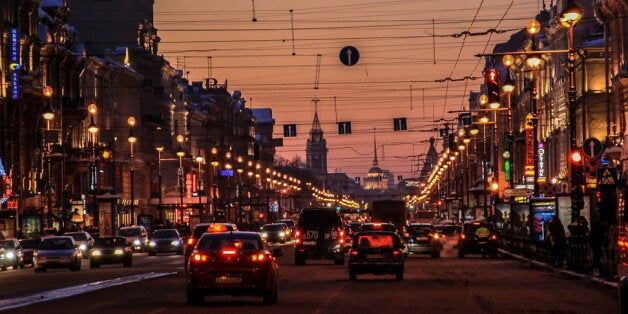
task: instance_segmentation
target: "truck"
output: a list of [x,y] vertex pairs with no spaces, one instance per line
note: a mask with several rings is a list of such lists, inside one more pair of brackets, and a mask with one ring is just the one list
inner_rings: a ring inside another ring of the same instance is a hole
[[373,202],[371,210],[371,221],[374,222],[389,223],[393,223],[399,232],[403,235],[403,230],[407,223],[407,219],[406,215],[407,211],[405,202],[400,200],[379,200]]

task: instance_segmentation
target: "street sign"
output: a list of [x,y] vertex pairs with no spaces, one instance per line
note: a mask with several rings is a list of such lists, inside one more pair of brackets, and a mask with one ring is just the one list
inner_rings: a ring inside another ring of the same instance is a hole
[[602,153],[603,147],[602,143],[596,138],[591,137],[591,138],[586,139],[583,144],[583,151],[588,157],[593,158],[597,157],[598,156]]
[[345,65],[350,66],[355,65],[358,61],[360,56],[358,51],[356,47],[350,46],[344,46],[346,47],[342,48],[339,54],[340,61]]
[[530,196],[532,195],[532,191],[528,189],[505,189],[504,192],[504,197],[517,197]]
[[597,182],[598,186],[615,186],[616,184],[616,177],[617,173],[615,168],[598,168],[597,173]]

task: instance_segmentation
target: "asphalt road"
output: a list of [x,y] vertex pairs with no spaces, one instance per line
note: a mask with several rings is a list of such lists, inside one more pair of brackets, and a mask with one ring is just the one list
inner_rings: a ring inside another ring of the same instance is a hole
[[279,301],[276,305],[263,305],[259,297],[207,297],[202,306],[191,306],[185,303],[183,257],[174,255],[149,257],[144,254],[136,254],[133,268],[117,266],[89,269],[85,262],[82,272],[71,272],[64,269],[35,274],[31,268],[0,273],[0,300],[68,286],[111,278],[151,272],[177,272],[167,276],[118,286],[49,302],[45,302],[10,310],[13,313],[204,313],[209,311],[224,313],[455,313],[618,313],[617,290],[602,285],[570,279],[559,274],[530,268],[526,263],[504,259],[483,259],[476,255],[461,259],[446,251],[440,259],[432,259],[427,256],[408,256],[404,281],[395,281],[393,275],[361,275],[356,282],[349,282],[346,266],[334,266],[331,261],[308,261],[307,266],[295,266],[293,262],[294,248],[290,244],[283,246],[284,256],[279,258],[280,266]]

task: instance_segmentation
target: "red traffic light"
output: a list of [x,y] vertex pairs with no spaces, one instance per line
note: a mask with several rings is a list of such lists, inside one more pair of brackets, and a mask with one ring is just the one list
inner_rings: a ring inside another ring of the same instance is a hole
[[577,150],[576,151],[572,151],[570,154],[570,161],[573,163],[581,163],[583,159],[582,152],[581,152]]
[[487,69],[485,76],[487,83],[497,85],[499,84],[499,73],[497,69],[489,69],[488,71]]

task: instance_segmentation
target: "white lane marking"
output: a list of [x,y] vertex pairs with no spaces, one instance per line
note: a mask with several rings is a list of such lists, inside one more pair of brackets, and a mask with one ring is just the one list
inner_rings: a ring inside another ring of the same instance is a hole
[[145,280],[169,275],[176,274],[176,272],[160,273],[151,272],[151,273],[140,274],[132,276],[111,279],[93,282],[75,286],[47,291],[42,292],[23,297],[3,300],[0,300],[0,311],[27,306],[38,303],[64,298],[89,292],[104,289],[121,285]]

